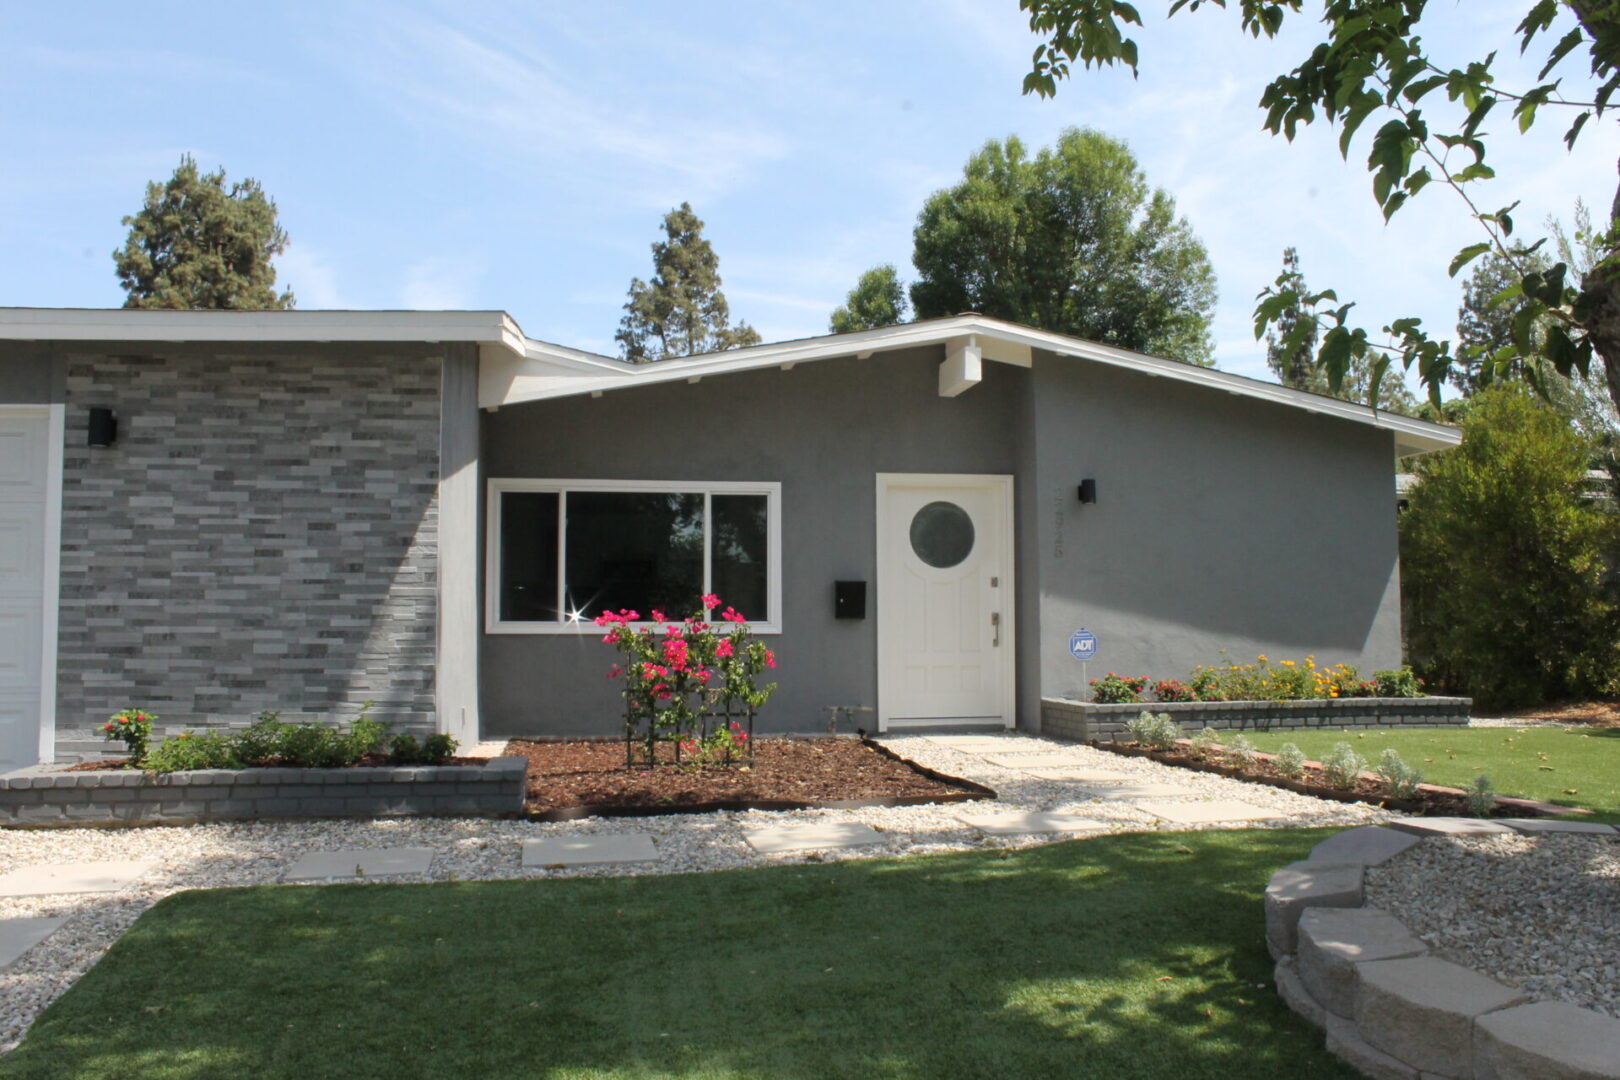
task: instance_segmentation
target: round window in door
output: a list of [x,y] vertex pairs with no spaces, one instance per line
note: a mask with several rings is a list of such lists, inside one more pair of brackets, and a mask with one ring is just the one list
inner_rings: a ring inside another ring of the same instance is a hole
[[929,566],[942,569],[953,567],[963,562],[972,552],[975,540],[975,531],[970,515],[956,504],[944,501],[935,501],[925,505],[917,511],[911,523],[909,533],[911,546],[916,556]]

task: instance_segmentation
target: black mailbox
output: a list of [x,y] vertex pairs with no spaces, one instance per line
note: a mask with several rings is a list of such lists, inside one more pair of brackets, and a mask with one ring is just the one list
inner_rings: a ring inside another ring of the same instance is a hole
[[835,617],[841,619],[864,619],[866,615],[866,581],[836,581],[835,586]]

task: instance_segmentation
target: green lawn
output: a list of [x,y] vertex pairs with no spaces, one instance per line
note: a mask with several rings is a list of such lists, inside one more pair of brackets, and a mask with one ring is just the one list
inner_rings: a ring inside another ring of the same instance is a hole
[[1036,848],[658,877],[384,886],[272,887],[177,894],[148,911],[91,972],[43,1015],[20,1048],[0,1060],[0,1078],[390,1078],[728,1078],[1159,1078],[1354,1078],[1321,1049],[1321,1036],[1284,1009],[1272,990],[1259,895],[1270,874],[1323,839],[1321,830],[1123,834]]
[[1430,782],[1461,787],[1469,785],[1481,772],[1489,776],[1498,794],[1528,797],[1595,811],[1603,821],[1620,822],[1620,729],[1539,727],[1532,728],[1406,729],[1363,731],[1317,731],[1256,734],[1252,739],[1260,750],[1273,752],[1286,742],[1294,742],[1312,759],[1320,760],[1338,741],[1348,742],[1375,767],[1384,748],[1394,746],[1407,763],[1419,769]]

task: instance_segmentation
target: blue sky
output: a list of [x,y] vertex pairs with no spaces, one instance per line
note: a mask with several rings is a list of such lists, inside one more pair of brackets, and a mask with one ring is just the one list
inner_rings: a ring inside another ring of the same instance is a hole
[[[1457,199],[1435,187],[1385,226],[1370,197],[1363,142],[1343,164],[1330,129],[1308,130],[1292,146],[1263,132],[1256,102],[1267,79],[1307,54],[1315,24],[1296,17],[1280,42],[1250,41],[1230,14],[1211,8],[1164,21],[1161,4],[1143,4],[1142,74],[1080,72],[1051,102],[1019,94],[1033,42],[1014,0],[824,0],[808,3],[433,2],[7,5],[0,17],[0,305],[112,306],[122,302],[110,257],[149,180],[168,176],[183,153],[263,182],[293,242],[277,266],[303,308],[502,308],[535,337],[610,353],[630,277],[650,274],[649,248],[665,210],[687,199],[707,222],[734,314],[754,324],[768,341],[817,334],[862,269],[892,261],[908,275],[912,225],[926,195],[950,183],[984,139],[1015,134],[1038,146],[1068,125],[1092,126],[1130,142],[1152,183],[1168,190],[1210,251],[1222,292],[1214,329],[1220,366],[1264,375],[1263,350],[1249,329],[1253,295],[1276,275],[1283,246],[1298,246],[1308,280],[1356,301],[1370,327],[1412,313],[1449,332],[1459,292],[1442,267],[1476,230]],[[1577,195],[1604,209],[1613,195],[1620,136],[1612,119],[1589,125],[1574,155],[1564,152],[1555,115],[1519,139],[1504,114],[1492,154],[1499,176],[1481,196],[1492,207],[1523,199],[1517,220],[1536,231],[1548,212],[1568,219]],[[1425,36],[1439,59],[1461,62],[1509,43],[1525,0],[1436,0]]]

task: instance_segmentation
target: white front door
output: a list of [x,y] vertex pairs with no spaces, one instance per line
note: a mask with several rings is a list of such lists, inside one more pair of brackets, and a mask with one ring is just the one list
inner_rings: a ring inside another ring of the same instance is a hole
[[878,564],[877,605],[879,652],[879,730],[935,723],[996,723],[1010,728],[1014,723],[1012,477],[1002,476],[907,474],[877,475]]
[[0,771],[36,763],[40,756],[42,715],[45,707],[44,653],[47,553],[47,489],[51,426],[47,408],[27,410],[0,409]]

